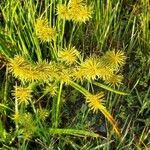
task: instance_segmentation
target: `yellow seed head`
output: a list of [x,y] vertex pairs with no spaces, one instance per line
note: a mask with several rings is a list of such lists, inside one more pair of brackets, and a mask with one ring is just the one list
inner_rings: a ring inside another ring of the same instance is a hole
[[89,21],[90,18],[92,18],[92,11],[91,7],[83,6],[77,6],[79,7],[74,7],[70,8],[70,12],[72,20],[76,22],[82,23],[83,22]]
[[17,55],[12,59],[10,59],[9,64],[9,69],[15,77],[23,81],[33,81],[37,76],[36,77],[37,73],[36,70],[34,70],[33,66],[28,62],[24,59],[24,57]]
[[49,96],[53,96],[52,97],[56,95],[58,90],[58,86],[57,85],[53,83],[54,84],[48,84],[45,89],[44,92],[45,94],[49,93],[51,95]]
[[70,64],[70,65],[76,62],[77,59],[79,55],[79,53],[77,49],[74,48],[76,47],[71,47],[73,48],[67,48],[61,51],[59,51],[58,57],[59,55],[59,60],[66,63],[66,64]]
[[20,116],[19,112],[17,112],[13,114],[12,118],[15,122],[19,122],[21,115]]
[[15,88],[13,92],[13,96],[18,99],[19,103],[23,103],[28,104],[28,100],[30,100],[32,96],[31,94],[32,90],[28,88],[25,88],[20,86],[16,86],[13,88]]
[[54,28],[49,27],[48,22],[48,20],[40,18],[39,17],[36,21],[35,28],[36,33],[38,38],[43,42],[49,42],[55,39],[57,32],[56,34],[56,29]]
[[70,15],[69,8],[65,5],[59,4],[57,7],[57,14],[61,19],[70,20]]
[[79,22],[80,23],[88,21],[92,16],[92,8],[86,5],[83,1],[84,0],[73,0],[69,1],[69,2],[67,6],[65,5],[63,5],[61,4],[57,6],[57,12],[58,16],[62,19],[71,20],[75,22]]
[[76,82],[77,81],[83,82],[84,78],[84,72],[80,67],[78,68],[74,68],[73,73],[73,78]]
[[92,112],[97,112],[100,108],[102,106],[103,96],[104,98],[104,94],[105,93],[101,92],[95,95],[87,95],[86,99],[86,103],[87,102],[90,109],[94,111]]
[[84,0],[70,0],[69,3],[69,7],[74,7],[85,6],[85,4]]
[[118,67],[124,65],[125,63],[126,57],[123,51],[119,51],[115,52],[115,50],[111,50],[113,51],[107,51],[105,55],[103,57],[105,64],[111,68],[116,69],[118,69]]
[[50,63],[44,60],[45,61],[34,63],[34,64],[26,60],[21,56],[17,55],[12,59],[10,59],[9,65],[9,69],[15,77],[21,80],[22,81],[26,81],[30,82],[35,81],[42,81],[46,82],[51,80],[55,77],[57,73],[57,69],[53,63]]

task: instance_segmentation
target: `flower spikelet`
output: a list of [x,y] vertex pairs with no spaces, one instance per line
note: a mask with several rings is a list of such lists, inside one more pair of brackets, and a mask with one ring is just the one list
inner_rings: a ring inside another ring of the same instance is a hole
[[36,33],[38,38],[43,42],[49,42],[55,39],[57,32],[56,34],[56,29],[51,27],[49,27],[48,22],[48,20],[40,18],[39,17],[36,21],[35,28]]
[[38,80],[41,81],[46,81],[44,82],[51,80],[53,80],[56,75],[57,71],[57,67],[56,69],[52,62],[50,62],[50,63],[45,60],[41,62],[37,62],[35,66],[35,70],[37,71]]
[[113,128],[118,136],[120,136],[120,132],[115,121],[111,115],[107,110],[105,106],[104,107],[102,102],[103,100],[104,94],[105,93],[101,92],[95,95],[90,94],[86,96],[86,102],[87,102],[90,109],[94,111],[92,112],[98,112],[98,110],[102,112],[109,122],[112,124]]
[[19,123],[20,125],[23,130],[23,137],[26,139],[30,139],[35,132],[37,128],[35,124],[35,122],[32,115],[29,113],[25,113],[27,114],[22,114],[22,116],[19,121]]
[[66,68],[62,66],[62,68],[60,68],[59,76],[58,79],[63,82],[67,84],[68,84],[68,83],[71,79],[72,75],[71,70],[68,68]]
[[54,64],[55,63],[49,62],[48,62],[45,60],[41,62],[33,63],[29,62],[26,60],[21,56],[18,55],[11,59],[9,63],[9,68],[10,72],[12,72],[14,76],[22,81],[26,81],[30,82],[35,81],[43,81],[47,82],[48,81],[53,80],[57,73],[57,69]]
[[21,86],[17,86],[13,87],[15,88],[13,92],[13,96],[18,99],[19,103],[23,103],[28,104],[28,100],[30,100],[32,96],[31,93],[33,91],[29,88],[25,88]]
[[81,63],[80,67],[81,71],[82,69],[83,77],[89,80],[91,79],[94,80],[98,77],[99,77],[100,71],[100,62],[98,58],[94,56],[92,56],[88,58],[83,62]]
[[84,71],[79,67],[77,67],[73,69],[73,78],[76,82],[77,81],[83,82],[84,78]]
[[67,48],[61,51],[60,50],[58,55],[59,57],[60,62],[61,61],[66,62],[66,64],[70,64],[70,65],[76,62],[77,59],[79,55],[79,51],[76,49],[74,48],[76,47],[71,47],[73,48]]
[[103,59],[100,58],[99,61],[99,65],[98,74],[99,78],[103,79],[104,81],[108,78],[113,75],[114,70],[106,65],[104,65]]
[[87,102],[90,109],[94,111],[92,112],[97,112],[102,105],[103,97],[104,97],[104,93],[102,92],[99,93],[94,95],[91,95],[93,94],[87,95],[86,99],[86,103]]
[[70,14],[68,6],[61,4],[60,3],[57,7],[57,15],[62,19],[70,20]]
[[111,50],[113,51],[107,51],[105,55],[103,57],[105,64],[111,68],[115,69],[119,69],[117,68],[125,64],[126,57],[123,51],[119,51],[115,52],[115,50]]
[[92,18],[91,14],[92,16],[92,8],[87,6],[77,6],[79,7],[74,7],[70,8],[70,12],[72,20],[76,22],[82,22],[80,23],[84,22],[84,24],[87,20],[88,22],[90,18]]
[[71,7],[75,7],[79,5],[84,6],[85,4],[84,0],[70,0],[69,5]]
[[19,122],[21,116],[19,112],[15,112],[12,116],[12,118],[15,122]]
[[70,0],[68,5],[64,5],[62,4],[58,5],[57,10],[57,14],[61,17],[59,18],[75,21],[73,22],[78,22],[80,23],[88,21],[91,17],[92,13],[92,9],[91,7],[86,5],[83,1],[84,0]]
[[41,108],[37,110],[38,116],[38,118],[42,120],[43,122],[49,115],[49,111],[47,109],[43,109]]
[[37,74],[36,70],[34,70],[33,66],[28,62],[24,59],[24,57],[17,55],[12,59],[10,59],[9,64],[9,69],[11,73],[12,71],[12,73],[15,77],[21,79],[19,80],[28,81],[32,81],[34,80],[36,76],[35,75]]

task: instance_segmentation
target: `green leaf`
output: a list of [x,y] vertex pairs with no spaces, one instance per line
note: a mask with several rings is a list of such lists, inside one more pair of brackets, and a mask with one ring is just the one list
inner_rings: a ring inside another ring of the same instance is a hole
[[1,103],[0,102],[0,107],[2,107],[6,109],[8,109],[12,111],[14,111],[12,109],[5,105]]
[[54,128],[50,128],[49,131],[50,134],[60,134],[60,135],[64,134],[69,135],[73,135],[83,137],[87,137],[87,136],[96,138],[99,137],[100,137],[100,135],[95,133],[83,130],[71,129],[66,129]]
[[110,87],[102,84],[94,81],[93,83],[92,81],[93,84],[102,88],[109,91],[113,92],[117,94],[124,95],[130,95],[128,93],[120,91],[113,89]]

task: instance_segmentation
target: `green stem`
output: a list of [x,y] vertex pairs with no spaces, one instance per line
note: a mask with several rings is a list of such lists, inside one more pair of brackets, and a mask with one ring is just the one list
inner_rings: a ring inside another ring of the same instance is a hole
[[[19,99],[15,98],[15,113],[17,116],[18,112],[18,100]],[[19,127],[17,121],[15,121],[16,130],[18,130]]]
[[70,46],[72,42],[73,36],[76,26],[76,25],[77,24],[73,25],[71,32],[70,38],[69,41],[69,46]]
[[72,81],[69,81],[70,86],[71,86],[77,90],[85,96],[86,96],[90,94],[88,91],[78,84]]
[[65,25],[66,21],[64,20],[63,19],[62,26],[62,31],[60,37],[61,35],[60,39],[61,45],[61,49],[63,46],[63,41],[65,29]]
[[56,108],[55,122],[54,125],[56,129],[58,126],[59,120],[60,108],[61,96],[63,84],[63,82],[61,82],[60,85],[57,99]]
[[100,87],[106,90],[113,92],[117,94],[124,95],[128,95],[128,93],[127,93],[113,89],[107,86],[97,82],[93,81],[92,83],[95,85]]

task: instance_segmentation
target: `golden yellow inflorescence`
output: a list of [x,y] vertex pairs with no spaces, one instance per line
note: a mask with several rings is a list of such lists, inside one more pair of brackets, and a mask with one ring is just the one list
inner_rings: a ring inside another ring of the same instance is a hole
[[36,21],[35,25],[35,29],[37,37],[43,42],[49,42],[55,39],[57,34],[56,29],[57,28],[53,28],[48,25],[48,20],[40,18],[39,17]]
[[75,47],[70,47],[72,48],[67,48],[60,51],[59,50],[58,56],[60,61],[65,62],[65,63],[70,65],[74,63],[76,63],[77,60],[79,56],[79,52],[76,48],[75,50]]
[[86,99],[86,103],[87,102],[90,109],[94,111],[92,112],[99,112],[97,111],[101,109],[100,108],[102,105],[103,100],[104,96],[104,93],[102,92],[99,93],[94,95],[90,94],[92,95],[87,95]]
[[15,98],[16,98],[21,105],[21,103],[28,104],[28,101],[31,100],[32,94],[31,95],[32,90],[31,89],[27,87],[28,88],[25,88],[21,86],[17,86],[13,87],[16,88],[12,91],[14,92],[12,93]]
[[91,17],[92,19],[92,9],[89,5],[88,7],[84,2],[83,4],[83,0],[70,0],[68,4],[68,5],[59,4],[57,7],[57,12],[58,16],[62,19],[71,20],[75,22],[79,22],[80,23],[88,21]]
[[116,51],[114,50],[110,51],[107,51],[103,58],[104,60],[102,61],[106,64],[104,65],[111,67],[109,68],[117,69],[125,64],[126,57],[123,51],[118,51],[114,52]]
[[80,81],[89,80],[94,80],[101,79],[103,80],[110,85],[115,86],[119,86],[124,77],[120,74],[118,74],[119,67],[121,67],[125,62],[126,58],[123,52],[121,51],[115,53],[115,51],[110,51],[105,54],[101,57],[92,56],[80,62],[78,58],[80,57],[80,52],[79,54],[78,50],[73,47],[69,48],[66,48],[58,52],[58,61],[57,63],[52,61],[50,62],[45,61],[47,60],[41,61],[43,62],[32,63],[28,61],[21,56],[17,55],[12,59],[10,59],[9,68],[9,69],[13,74],[16,77],[23,81],[30,81],[28,82],[37,81],[45,81],[45,82],[49,81],[58,80],[62,80],[63,82],[67,82],[70,80],[76,80]]
[[28,61],[22,56],[18,55],[17,55],[12,59],[10,59],[9,66],[10,72],[12,72],[15,77],[23,81],[31,82],[34,81],[45,81],[52,80],[52,79],[55,75],[57,69],[56,69],[55,65],[46,61],[38,62],[36,64]]

